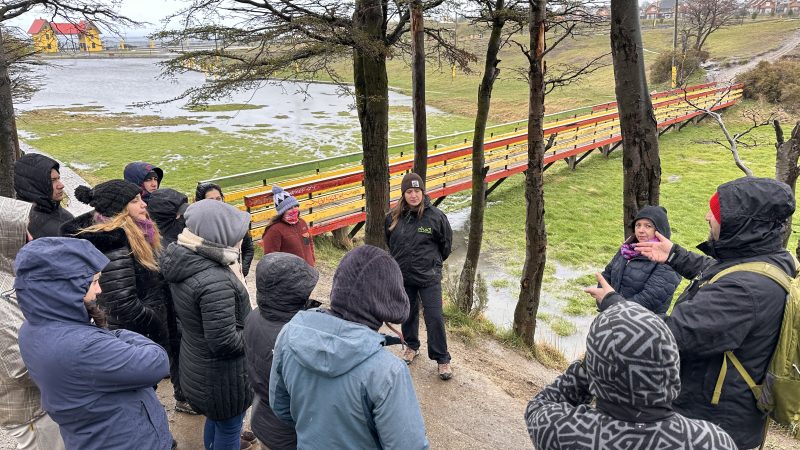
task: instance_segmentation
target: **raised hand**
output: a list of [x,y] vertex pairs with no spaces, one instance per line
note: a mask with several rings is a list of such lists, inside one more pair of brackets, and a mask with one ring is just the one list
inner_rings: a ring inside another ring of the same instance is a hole
[[596,272],[595,275],[599,285],[599,287],[590,287],[584,288],[584,292],[586,292],[594,298],[599,306],[605,296],[610,293],[616,291],[608,283],[602,275],[598,272]]
[[673,244],[670,240],[657,231],[655,235],[659,242],[640,242],[633,245],[643,255],[652,261],[660,263],[665,263],[671,251]]

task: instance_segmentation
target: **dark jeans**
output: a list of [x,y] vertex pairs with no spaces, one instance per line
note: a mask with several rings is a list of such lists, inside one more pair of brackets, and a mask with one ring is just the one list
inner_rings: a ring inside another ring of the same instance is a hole
[[240,438],[245,412],[234,417],[224,420],[216,421],[206,418],[204,430],[204,445],[206,450],[240,450]]
[[427,330],[428,357],[440,364],[449,363],[451,358],[448,352],[442,307],[442,295],[441,282],[430,286],[422,287],[405,285],[404,287],[410,302],[410,311],[409,318],[402,325],[402,333],[410,349],[418,350],[420,346],[419,335],[419,303],[421,299],[423,310],[423,314]]

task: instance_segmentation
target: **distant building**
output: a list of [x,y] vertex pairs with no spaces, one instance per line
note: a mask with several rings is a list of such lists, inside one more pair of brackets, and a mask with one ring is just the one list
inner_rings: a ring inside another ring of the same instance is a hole
[[[668,19],[673,18],[675,5],[675,0],[656,0],[656,1],[643,5],[640,10],[640,19],[654,20],[657,19]],[[681,1],[678,5],[678,10],[679,18],[685,16],[688,7],[686,1]]]
[[103,50],[99,29],[92,22],[82,21],[76,24],[49,22],[40,18],[33,21],[27,33],[32,37],[35,51],[51,53],[66,49],[77,51],[98,52]]

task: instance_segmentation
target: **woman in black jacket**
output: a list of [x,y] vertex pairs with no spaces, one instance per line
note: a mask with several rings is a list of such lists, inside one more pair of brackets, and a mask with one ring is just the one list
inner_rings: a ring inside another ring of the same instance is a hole
[[101,294],[97,297],[97,304],[107,313],[109,329],[125,329],[137,332],[168,348],[167,313],[165,293],[166,287],[159,272],[158,257],[161,250],[160,233],[148,214],[145,202],[141,199],[139,187],[123,180],[113,180],[98,184],[92,189],[80,185],[75,191],[76,198],[82,202],[94,206],[94,210],[79,216],[61,226],[61,235],[88,240],[110,260],[100,279]]
[[[195,202],[205,199],[210,199],[224,202],[224,195],[220,186],[213,183],[199,183],[196,189],[195,198]],[[248,275],[251,264],[254,257],[254,248],[252,238],[249,232],[244,237],[241,248],[241,263],[242,272],[245,277]]]
[[639,304],[657,314],[664,314],[668,309],[675,290],[680,282],[681,277],[667,265],[652,262],[635,249],[633,245],[638,242],[645,242],[654,240],[656,230],[669,239],[671,232],[666,209],[659,206],[645,206],[638,213],[633,222],[634,234],[627,239],[601,274],[615,290],[628,300]]
[[205,448],[217,450],[238,450],[244,414],[254,398],[246,370],[243,327],[245,318],[251,309],[249,298],[238,264],[241,242],[249,227],[250,215],[228,204],[210,200],[202,200],[189,206],[185,213],[186,227],[178,237],[177,242],[170,244],[163,254],[161,267],[165,278],[169,283],[178,318],[182,326],[182,335],[180,351],[180,383],[184,394],[193,408],[206,416],[204,435]]
[[408,346],[402,357],[409,365],[419,353],[419,301],[422,301],[424,319],[427,327],[428,347],[428,357],[438,362],[438,374],[442,380],[450,379],[452,374],[442,311],[442,292],[441,283],[443,262],[451,253],[452,231],[445,214],[431,204],[425,193],[423,180],[415,173],[406,174],[401,183],[402,196],[386,217],[385,226],[386,241],[392,256],[397,262],[402,271],[404,286],[410,302],[410,316],[402,326],[402,331]]
[[282,328],[298,312],[306,307],[309,302],[309,298],[319,278],[318,272],[301,258],[287,253],[278,252],[265,255],[259,262],[256,269],[256,280],[258,308],[252,311],[246,319],[244,331],[248,373],[257,397],[251,413],[251,427],[256,437],[271,450],[288,450],[297,448],[297,439],[294,427],[286,423],[275,415],[269,404],[269,386],[275,341]]

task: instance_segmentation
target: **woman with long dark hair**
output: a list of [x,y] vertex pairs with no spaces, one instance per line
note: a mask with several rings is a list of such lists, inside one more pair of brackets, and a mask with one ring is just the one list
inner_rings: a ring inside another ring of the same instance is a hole
[[424,181],[415,173],[406,174],[401,183],[401,198],[386,217],[385,226],[386,241],[391,254],[401,268],[404,286],[410,302],[410,316],[402,325],[402,332],[408,345],[402,357],[410,365],[419,353],[419,303],[422,302],[424,319],[427,327],[428,347],[428,357],[437,362],[439,378],[446,381],[452,377],[442,310],[442,290],[441,283],[443,262],[451,253],[452,231],[445,214],[431,204],[425,193]]

